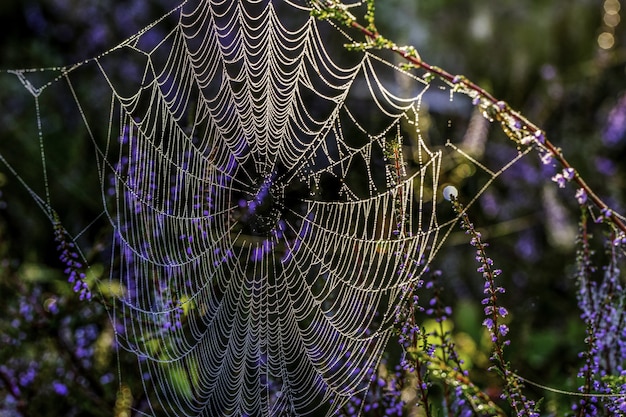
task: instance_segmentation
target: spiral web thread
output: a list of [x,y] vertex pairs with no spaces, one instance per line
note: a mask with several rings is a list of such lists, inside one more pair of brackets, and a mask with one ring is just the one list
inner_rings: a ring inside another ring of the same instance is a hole
[[[120,346],[137,354],[151,401],[151,414],[184,416],[247,415],[331,415],[353,397],[364,395],[388,341],[395,313],[407,289],[421,277],[456,220],[439,221],[437,210],[442,151],[430,151],[420,136],[421,103],[432,85],[370,53],[330,50],[327,45],[350,41],[338,28],[311,18],[306,2],[222,1],[186,1],[167,16],[101,56],[70,67],[52,69],[58,76],[37,89],[30,81],[31,71],[13,71],[37,102],[49,87],[62,88],[71,93],[94,146],[105,219],[112,229],[108,273],[98,284],[116,295],[108,303]],[[100,91],[102,112],[87,112],[76,75],[91,71],[98,78],[88,92]],[[399,136],[408,129],[416,138],[412,168],[405,168]],[[36,201],[54,219],[46,178],[46,198],[29,188]],[[115,62],[136,62],[139,74],[120,74]],[[492,171],[474,161],[493,181],[504,169]],[[44,140],[40,134],[44,175],[47,171]],[[470,158],[451,143],[452,152]]]

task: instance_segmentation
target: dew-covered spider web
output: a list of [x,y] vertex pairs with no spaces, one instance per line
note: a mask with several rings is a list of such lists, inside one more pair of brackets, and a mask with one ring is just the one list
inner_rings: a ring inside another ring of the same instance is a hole
[[[189,0],[150,26],[100,56],[72,66],[9,72],[23,88],[13,93],[33,95],[38,137],[32,138],[42,162],[40,173],[19,172],[19,156],[3,151],[2,160],[55,224],[58,240],[69,255],[80,254],[70,266],[77,292],[86,298],[93,292],[107,307],[116,332],[116,344],[136,354],[150,402],[149,414],[180,416],[332,415],[350,399],[364,395],[387,346],[398,307],[428,266],[457,220],[441,196],[444,155],[462,159],[485,174],[486,180],[466,199],[469,204],[506,166],[490,170],[472,158],[458,143],[430,143],[428,108],[471,104],[452,102],[449,89],[400,70],[388,55],[343,49],[356,36],[310,16],[310,5],[304,1],[229,1]],[[100,215],[83,221],[56,210],[65,184],[57,184],[57,177],[72,170],[47,140],[48,130],[62,128],[84,141],[85,167],[94,177],[93,187],[80,190],[76,204],[86,201],[99,208]],[[103,263],[103,272],[85,269],[86,261]],[[63,114],[63,121],[53,126],[51,114]],[[49,104],[71,102],[71,108]]]

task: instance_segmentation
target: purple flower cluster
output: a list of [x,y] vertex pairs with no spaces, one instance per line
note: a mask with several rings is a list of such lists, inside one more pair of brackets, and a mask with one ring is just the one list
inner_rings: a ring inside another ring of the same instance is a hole
[[626,294],[621,280],[619,265],[623,257],[623,247],[620,239],[616,246],[614,238],[607,243],[608,264],[604,267],[600,277],[595,277],[597,270],[592,261],[593,251],[590,245],[590,234],[588,230],[586,211],[581,221],[580,244],[577,259],[578,304],[582,312],[581,317],[586,324],[587,330],[586,343],[588,349],[579,355],[585,360],[577,375],[585,381],[579,389],[585,396],[573,407],[579,417],[609,415],[623,415],[626,411],[626,316]]
[[583,188],[579,188],[576,192],[575,197],[577,201],[580,205],[584,205],[587,201],[587,193]]
[[483,291],[484,297],[481,302],[484,307],[484,313],[486,317],[483,324],[490,333],[492,342],[508,345],[511,341],[502,339],[509,331],[507,325],[501,322],[508,314],[507,308],[498,305],[498,294],[504,294],[505,288],[495,284],[495,279],[502,274],[502,270],[493,268],[493,260],[487,256],[485,250],[489,245],[481,240],[482,234],[475,229],[473,224],[468,220],[464,220],[462,226],[467,234],[471,236],[470,245],[476,248],[476,260],[480,266],[476,269],[485,279]]
[[604,144],[610,147],[614,147],[623,142],[626,137],[626,94],[621,97],[617,103],[609,113],[602,137]]
[[415,319],[415,313],[418,311],[423,311],[423,307],[419,306],[419,296],[414,293],[415,289],[421,287],[422,281],[420,280],[416,285],[408,286],[407,295],[407,300],[406,305],[400,305],[396,306],[395,321],[396,326],[399,326],[398,337],[398,342],[406,349],[410,348],[421,333],[421,329]]
[[343,417],[374,416],[404,416],[404,411],[405,403],[402,399],[402,391],[404,387],[405,376],[403,371],[399,366],[395,366],[392,372],[388,367],[387,361],[383,359],[380,365],[380,369],[385,369],[385,372],[373,376],[368,390],[366,394],[363,398],[355,396],[351,398],[338,414]]
[[576,173],[574,169],[570,167],[568,168],[564,168],[561,173],[557,173],[552,177],[552,181],[553,181],[558,184],[559,188],[564,188],[566,184],[574,178]]
[[[107,338],[100,338],[105,332],[99,321],[109,322],[101,305],[96,303],[86,303],[73,296],[70,287],[55,287],[57,294],[51,293],[45,284],[30,287],[15,278],[15,287],[3,287],[3,293],[7,298],[0,311],[9,320],[0,320],[0,343],[5,349],[0,350],[0,414],[13,416],[40,415],[39,405],[45,403],[51,415],[74,414],[91,403],[82,394],[88,392],[101,401],[111,391],[103,387],[112,381],[112,373],[102,375],[102,370],[114,366],[110,361],[111,356],[105,353],[108,347]],[[3,272],[11,276],[12,272],[6,268]],[[51,274],[50,282],[57,277]],[[73,403],[78,398],[80,405]]]
[[463,367],[464,363],[458,353],[451,330],[443,324],[450,319],[453,313],[452,307],[443,302],[442,297],[445,288],[439,283],[442,272],[436,269],[431,275],[431,279],[427,282],[425,288],[434,291],[428,305],[431,307],[425,310],[426,315],[434,318],[438,326],[430,335],[433,350],[432,356],[436,358],[440,367],[446,367],[442,370],[443,400],[443,408],[458,416],[470,416],[475,414],[475,404],[481,403],[487,408],[492,408],[490,401],[480,397],[479,391],[469,380],[469,371]]
[[169,330],[174,331],[182,328],[182,318],[184,314],[184,310],[182,304],[179,300],[174,301],[171,297],[163,297],[165,301],[163,308],[165,312],[164,317],[162,321],[162,328],[167,331]]
[[57,249],[60,253],[59,257],[65,268],[64,272],[68,277],[68,282],[73,284],[73,291],[79,294],[80,300],[89,300],[93,297],[88,285],[85,280],[86,276],[82,270],[83,264],[78,261],[79,255],[74,242],[70,240],[65,230],[57,220],[54,227],[55,240],[57,243]]
[[477,272],[481,273],[485,281],[483,291],[485,296],[482,300],[485,317],[483,324],[489,332],[493,348],[491,359],[494,364],[494,370],[501,375],[505,382],[504,391],[501,397],[507,399],[517,416],[539,417],[537,406],[533,400],[527,398],[523,392],[523,385],[520,379],[510,367],[509,363],[504,359],[504,347],[510,344],[510,340],[506,339],[509,329],[503,321],[508,315],[507,309],[502,306],[498,305],[498,296],[504,293],[505,289],[495,283],[495,279],[501,275],[502,271],[493,267],[493,260],[487,256],[486,249],[489,245],[482,241],[482,235],[475,228],[461,204],[458,200],[453,200],[454,209],[461,217],[461,226],[470,237],[470,245],[476,248],[476,260],[479,265]]

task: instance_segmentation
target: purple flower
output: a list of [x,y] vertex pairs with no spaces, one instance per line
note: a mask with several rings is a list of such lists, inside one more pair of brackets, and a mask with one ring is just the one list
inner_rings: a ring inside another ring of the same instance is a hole
[[84,266],[78,261],[79,255],[75,248],[75,244],[71,241],[65,230],[57,220],[54,226],[55,239],[58,244],[57,248],[60,252],[59,258],[66,267],[64,273],[68,275],[68,282],[73,284],[73,291],[79,294],[80,300],[90,300],[92,296],[90,289],[85,280],[86,277],[84,273],[80,271]]
[[617,236],[612,242],[613,246],[618,246],[626,244],[626,235],[624,235],[623,233],[618,235]]
[[56,394],[62,396],[66,396],[70,393],[66,385],[56,380],[52,382],[53,389]]
[[567,181],[571,181],[575,176],[575,172],[574,168],[568,167],[570,168],[565,168],[563,171],[563,176]]
[[566,168],[560,173],[555,174],[551,179],[558,184],[559,188],[564,188],[567,182],[571,181],[575,176],[575,171],[574,169],[570,167],[571,168]]
[[534,136],[537,141],[538,142],[542,144],[546,143],[545,142],[545,134],[540,130],[538,130],[534,132]]
[[[579,388],[580,392],[588,393],[595,392],[615,394],[615,397],[591,397],[587,400],[582,398],[573,408],[581,411],[582,415],[622,415],[626,406],[623,395],[626,394],[626,385],[611,383],[611,376],[620,378],[625,375],[623,365],[626,358],[626,332],[624,328],[624,305],[626,301],[619,265],[623,261],[621,250],[612,245],[606,245],[610,260],[605,267],[603,276],[598,280],[594,275],[595,269],[591,261],[589,238],[586,232],[586,223],[584,219],[581,225],[581,247],[578,252],[577,267],[578,303],[582,312],[581,316],[587,325],[586,350],[580,353],[579,357],[583,358],[584,362],[577,374],[587,382]],[[604,207],[600,219],[612,215],[610,209]],[[623,236],[617,235],[614,240],[622,240]]]
[[599,156],[594,159],[596,169],[602,174],[606,176],[612,176],[616,174],[617,168],[614,162],[610,158]]
[[613,147],[623,141],[626,134],[626,95],[623,95],[617,103],[609,113],[602,137],[604,144],[608,146]]
[[492,331],[493,327],[494,327],[494,323],[492,319],[491,318],[487,318],[483,321],[483,325],[490,331]]
[[553,182],[557,183],[559,187],[560,188],[564,188],[566,184],[566,180],[561,173],[557,173],[551,178]]
[[550,165],[552,163],[553,159],[553,155],[549,152],[545,152],[540,154],[540,157],[542,164],[546,165]]

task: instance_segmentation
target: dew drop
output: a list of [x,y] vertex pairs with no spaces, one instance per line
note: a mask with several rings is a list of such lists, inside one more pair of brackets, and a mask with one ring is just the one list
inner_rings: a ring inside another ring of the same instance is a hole
[[458,194],[458,192],[457,188],[451,185],[447,185],[443,190],[443,196],[445,200],[450,201],[457,198]]

